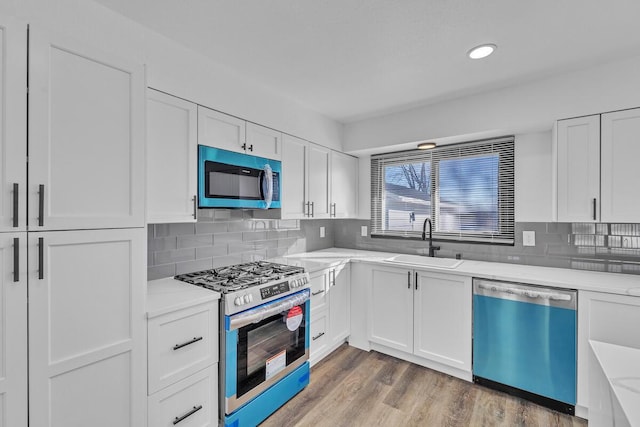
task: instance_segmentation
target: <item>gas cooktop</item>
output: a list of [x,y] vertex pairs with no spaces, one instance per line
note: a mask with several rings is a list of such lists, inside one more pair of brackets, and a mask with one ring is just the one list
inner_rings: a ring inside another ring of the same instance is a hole
[[301,273],[305,271],[303,267],[293,266],[263,261],[257,261],[190,273],[174,276],[175,279],[216,291],[225,294],[270,282]]

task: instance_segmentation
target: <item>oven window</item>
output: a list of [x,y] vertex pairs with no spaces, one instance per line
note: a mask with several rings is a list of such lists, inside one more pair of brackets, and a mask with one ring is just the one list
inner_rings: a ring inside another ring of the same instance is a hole
[[[248,325],[240,329],[238,335],[237,370],[237,397],[241,396],[266,380],[268,376],[277,374],[281,367],[287,366],[305,354],[305,341],[306,333],[304,320],[296,330],[292,331],[287,327],[286,321],[287,311],[254,324]],[[305,306],[299,306],[303,314]],[[271,372],[266,369],[269,363]]]

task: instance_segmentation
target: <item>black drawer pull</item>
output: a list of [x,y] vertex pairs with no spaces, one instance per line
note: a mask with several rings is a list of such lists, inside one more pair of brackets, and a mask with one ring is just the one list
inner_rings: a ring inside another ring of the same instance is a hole
[[321,291],[314,292],[313,291],[312,296],[318,295],[323,293],[326,291],[324,290],[319,290]]
[[45,279],[44,278],[44,240],[42,237],[38,238],[38,251],[39,255],[38,264],[38,278],[41,280]]
[[320,333],[316,336],[311,338],[313,339],[311,340],[315,340],[314,341],[318,339],[324,335],[326,334],[323,332]]
[[13,228],[18,227],[19,206],[19,184],[17,183],[13,183],[13,221],[12,226],[15,227]]
[[176,344],[173,348],[173,350],[177,350],[184,347],[199,341],[203,339],[202,335],[201,337],[195,337],[191,340],[187,342],[180,344]]
[[19,243],[20,239],[18,238],[14,238],[14,242],[13,246],[14,252],[14,263],[13,282],[19,282],[20,273],[19,270]]
[[39,208],[38,225],[40,226],[44,226],[44,198],[45,186],[42,184],[40,184],[38,193],[39,197]]
[[194,406],[193,409],[188,412],[182,416],[180,417],[176,417],[173,422],[174,426],[175,425],[192,415],[203,408],[202,404],[197,406]]

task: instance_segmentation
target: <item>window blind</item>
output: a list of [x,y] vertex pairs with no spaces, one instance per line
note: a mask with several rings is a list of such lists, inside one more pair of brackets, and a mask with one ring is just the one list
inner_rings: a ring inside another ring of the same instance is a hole
[[371,157],[371,235],[377,237],[394,237],[417,238],[421,236],[423,223],[426,218],[432,218],[434,239],[512,244],[514,240],[514,138],[510,136],[495,139],[470,142],[440,147],[427,151],[417,150],[377,155]]

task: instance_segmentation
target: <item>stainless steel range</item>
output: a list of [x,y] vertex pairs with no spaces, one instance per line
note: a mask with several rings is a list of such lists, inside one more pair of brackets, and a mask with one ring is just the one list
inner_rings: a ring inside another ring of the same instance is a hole
[[175,279],[213,290],[221,293],[220,310],[220,424],[226,426],[255,426],[304,388],[309,383],[309,331],[310,295],[308,274],[300,267],[262,261],[258,261],[175,276]]

